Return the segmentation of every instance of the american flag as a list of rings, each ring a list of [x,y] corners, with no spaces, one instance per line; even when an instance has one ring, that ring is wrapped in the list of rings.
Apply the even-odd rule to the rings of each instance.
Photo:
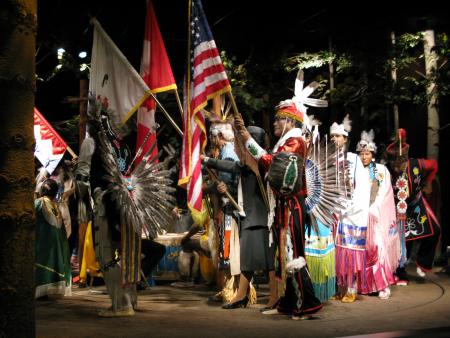
[[[201,211],[202,205],[202,193],[201,189],[202,181],[200,153],[204,150],[206,143],[206,134],[205,119],[201,110],[207,105],[208,100],[218,95],[229,92],[231,88],[223,65],[209,26],[200,0],[192,0],[190,14],[190,58],[189,71],[186,77],[184,96],[185,105],[183,147],[181,158],[180,185],[187,185],[188,205],[191,210]]]

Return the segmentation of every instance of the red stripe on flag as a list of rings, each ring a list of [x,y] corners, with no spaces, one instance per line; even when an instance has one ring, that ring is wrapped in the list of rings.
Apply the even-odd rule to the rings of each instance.
[[[187,183],[188,205],[192,210],[202,211],[202,190],[201,192],[202,179],[200,153],[203,152],[206,142],[206,134],[204,117],[200,109],[207,104],[207,100],[230,90],[230,85],[225,73],[219,54],[211,34],[210,29],[204,14],[200,0],[194,0],[192,3],[192,14],[190,18],[191,34],[191,40],[193,44],[190,48],[190,52],[193,52],[193,58],[188,66],[189,70],[193,69],[193,74],[188,74],[189,83],[185,83],[184,93],[185,107],[190,109],[185,109],[186,116],[184,120],[184,134],[183,143],[182,166],[183,166],[181,175],[187,175],[180,178],[180,183]]]
[[[192,102],[191,107],[192,111],[194,111],[200,106],[207,101],[208,97],[210,99],[215,94],[221,91],[228,86],[229,86],[229,82],[227,80],[223,80],[218,82],[217,82],[210,86],[207,86],[204,92],[203,92],[195,98]]]
[[[46,140],[51,140],[52,142],[53,154],[56,155],[64,154],[67,148],[67,144],[37,109],[38,108],[34,108],[34,125],[40,125],[40,129],[41,139]]]
[[[215,75],[219,78],[223,78],[219,75],[225,71],[224,67],[220,64],[221,65],[213,65],[203,70],[203,72],[199,74],[195,77],[193,82],[194,84],[194,88],[200,84],[204,82],[207,77],[211,77]],[[228,80],[224,80],[227,82],[228,84]]]
[[[217,49],[215,48],[211,49],[208,49],[201,52],[197,55],[194,55],[194,59],[193,66],[195,67],[202,63],[205,60],[219,56],[219,53]]]

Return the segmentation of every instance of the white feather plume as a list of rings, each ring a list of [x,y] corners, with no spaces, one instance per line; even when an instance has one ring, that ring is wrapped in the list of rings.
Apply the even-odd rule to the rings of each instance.
[[[303,120],[303,130],[311,133],[314,125],[318,125],[317,120],[311,121],[309,116],[306,114],[307,109],[306,105],[316,107],[327,107],[329,103],[325,100],[310,98],[309,97],[319,85],[315,80],[305,87],[304,86],[304,72],[300,69],[297,74],[295,82],[294,95],[291,99],[285,100],[280,102],[275,108],[278,109],[291,105],[293,102],[295,105],[297,110],[304,113]]]
[[[368,142],[369,143],[373,143],[375,136],[374,131],[372,128],[369,132],[365,131],[362,131],[361,136],[361,140],[364,140]]]
[[[326,100],[318,99],[309,98],[305,98],[304,101],[305,104],[316,107],[326,107],[328,106],[328,102]]]
[[[348,113],[344,118],[343,121],[344,129],[345,131],[350,132],[352,128],[352,120],[351,122],[350,117]]]
[[[312,130],[312,125],[308,115],[305,112],[303,119],[303,128],[302,126],[303,132],[311,132]]]
[[[322,124],[322,122],[320,120],[316,119],[314,115],[309,115],[309,119],[311,124],[311,126],[318,126]]]
[[[305,99],[308,97],[318,88],[319,84],[318,82],[314,81],[309,84],[301,91],[299,95],[295,95],[304,99]]]
[[[319,138],[319,125],[321,125],[321,121],[317,119],[316,119],[314,115],[310,115],[309,118],[309,122],[311,126],[312,142],[314,145]]]
[[[300,97],[303,90],[304,82],[304,74],[303,70],[300,69],[297,74],[296,81],[295,79],[294,97]]]
[[[298,110],[302,111],[302,112],[306,113],[307,108],[305,105],[316,107],[328,107],[328,102],[324,100],[319,99],[309,98],[310,95],[318,88],[319,84],[315,81],[312,82],[305,87],[304,86],[304,72],[300,69],[297,74],[295,82],[294,96],[292,100],[295,104]],[[283,102],[287,102],[287,100]]]

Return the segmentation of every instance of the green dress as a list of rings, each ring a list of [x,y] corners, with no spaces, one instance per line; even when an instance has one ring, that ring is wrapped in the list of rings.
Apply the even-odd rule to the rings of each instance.
[[[35,296],[36,298],[49,295],[71,295],[71,275],[69,246],[64,227],[62,225],[62,218],[56,204],[47,197],[42,197],[35,200],[36,220],[36,258],[35,267],[36,287]]]

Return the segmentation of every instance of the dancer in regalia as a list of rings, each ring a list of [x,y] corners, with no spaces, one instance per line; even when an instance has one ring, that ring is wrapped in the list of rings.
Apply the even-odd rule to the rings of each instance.
[[[378,292],[380,299],[388,299],[390,296],[390,285],[395,284],[394,273],[399,263],[401,252],[399,234],[397,229],[394,196],[391,183],[391,176],[389,170],[383,165],[375,162],[375,156],[377,149],[376,145],[373,141],[374,137],[374,133],[372,129],[370,132],[362,131],[361,138],[357,145],[357,151],[365,168],[369,173],[369,180],[366,184],[370,185],[370,202],[366,244],[366,258],[365,283],[360,286],[359,292],[366,294]]]
[[[304,181],[304,165],[307,155],[307,146],[303,135],[302,126],[307,119],[305,104],[316,106],[326,106],[326,101],[307,98],[318,85],[313,83],[303,88],[303,72],[299,71],[295,84],[295,95],[292,99],[283,101],[277,106],[274,123],[274,134],[279,138],[270,155],[259,146],[246,130],[241,115],[235,112],[235,125],[245,143],[248,150],[268,174],[269,190],[268,188],[269,208],[268,224],[271,236],[269,240],[274,241],[276,249],[275,256],[275,273],[278,280],[278,292],[281,298],[276,312],[291,314],[293,319],[307,318],[322,308],[321,302],[315,295],[306,263],[304,250],[305,240],[305,220],[306,216],[305,197],[307,190]],[[310,213],[319,211],[318,204],[319,196],[310,206]],[[312,185],[310,195],[316,193],[320,196],[320,189],[315,192]],[[330,208],[330,215],[335,211]],[[326,169],[324,165],[318,169]]]
[[[166,161],[156,163],[154,158],[145,157],[128,177],[123,174],[127,171],[126,162],[122,156],[123,143],[116,133],[118,126],[113,126],[109,118],[110,112],[107,107],[107,99],[98,97],[97,100],[90,99],[89,110],[88,137],[84,140],[81,147],[78,165],[76,172],[78,191],[88,193],[92,191],[94,207],[95,250],[112,304],[110,308],[99,312],[100,317],[114,317],[133,316],[137,303],[136,284],[140,281],[141,237],[144,232],[150,238],[154,238],[163,229],[167,227],[174,200],[173,191]]]
[[[40,197],[35,200],[36,220],[36,245],[35,276],[36,287],[35,294],[35,298],[45,297],[51,295],[71,295],[71,274],[69,246],[61,214],[58,207],[55,199],[58,191],[58,186],[55,180],[51,179],[47,179],[40,184]]]
[[[336,260],[336,277],[339,290],[335,297],[345,303],[350,303],[356,301],[358,288],[364,284],[365,270],[366,266],[365,253],[370,192],[369,179],[369,173],[364,167],[359,156],[355,153],[347,152],[346,150],[348,135],[351,128],[349,117],[346,115],[342,124],[333,123],[330,128],[330,137],[345,155],[349,168],[349,177],[353,189],[351,198],[348,199],[346,208],[341,214],[335,232]]]
[[[425,194],[431,194],[432,190],[432,183],[435,178],[438,171],[438,166],[436,160],[432,159],[421,159],[409,158],[409,146],[406,142],[406,131],[400,128],[397,133],[396,140],[388,146],[386,150],[388,161],[393,171],[393,183],[396,201],[397,220],[403,247],[401,264],[397,272],[398,281],[397,285],[406,285],[409,281],[405,270],[407,257],[410,257],[413,243],[419,245],[416,262],[416,271],[418,275],[423,278],[432,268],[435,254],[435,250],[440,238],[440,226],[436,216],[427,201]]]

